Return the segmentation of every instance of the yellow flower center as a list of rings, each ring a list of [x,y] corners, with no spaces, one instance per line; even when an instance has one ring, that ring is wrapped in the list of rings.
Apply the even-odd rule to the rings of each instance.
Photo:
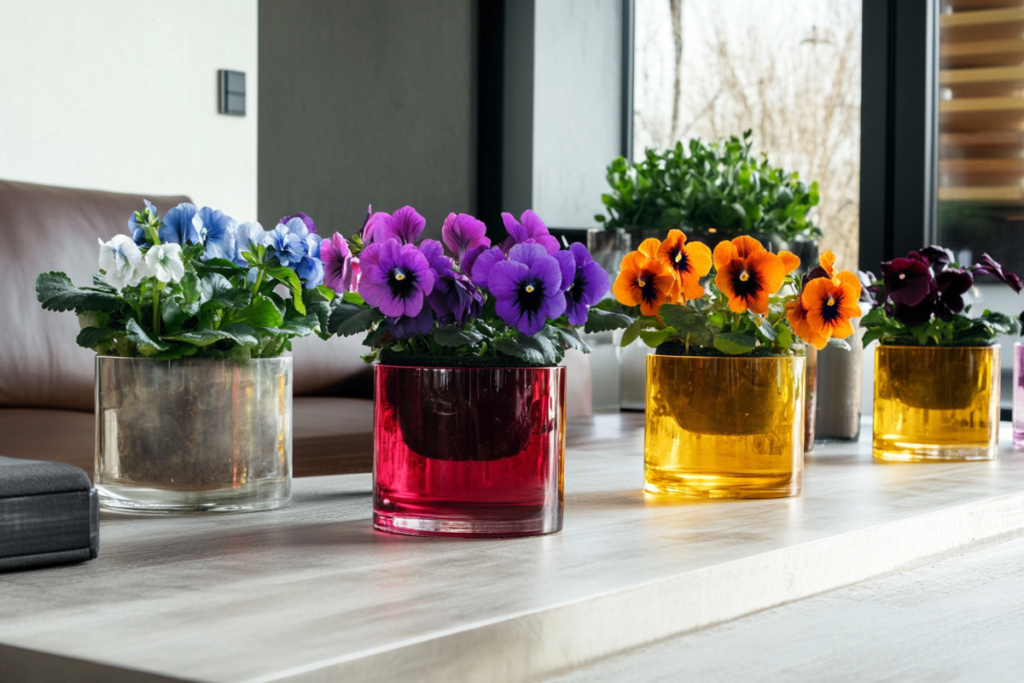
[[[676,263],[680,262],[682,258],[682,253],[681,251],[676,254],[675,259],[674,259]]]
[[[641,289],[642,288],[646,286],[646,282],[642,279],[639,279],[638,281],[638,285]]]
[[[904,273],[899,274],[899,280],[904,280],[906,276]]]
[[[739,278],[741,281],[745,282],[750,278],[749,274],[745,271],[744,271],[740,274]]]
[[[827,303],[828,306],[833,306],[835,305],[835,301],[834,297],[830,297]]]
[[[526,285],[528,286],[524,289],[527,293],[531,293],[534,292],[534,286],[532,285]]]
[[[399,272],[395,274],[395,279],[398,281],[402,281],[406,278],[405,274]]]

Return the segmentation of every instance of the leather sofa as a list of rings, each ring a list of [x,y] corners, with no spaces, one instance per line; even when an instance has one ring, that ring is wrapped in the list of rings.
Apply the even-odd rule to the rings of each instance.
[[[3,243],[0,277],[0,456],[68,462],[92,473],[94,456],[94,353],[75,344],[78,327],[74,314],[43,311],[35,298],[35,277],[43,271],[64,271],[78,284],[89,282],[97,267],[97,238],[107,239],[124,230],[130,214],[144,205],[142,196],[56,187],[0,180],[0,239]],[[362,352],[358,338],[322,340],[315,337],[294,340],[293,458],[296,477],[372,471],[372,370],[358,358]],[[590,358],[576,353],[568,357],[567,411],[570,416],[590,414]],[[162,213],[188,197],[148,197]]]

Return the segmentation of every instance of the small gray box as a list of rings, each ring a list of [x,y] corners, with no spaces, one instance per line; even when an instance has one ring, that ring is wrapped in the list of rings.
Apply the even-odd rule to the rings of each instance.
[[[230,115],[245,116],[245,73],[237,71],[218,70],[219,94],[219,113]]]

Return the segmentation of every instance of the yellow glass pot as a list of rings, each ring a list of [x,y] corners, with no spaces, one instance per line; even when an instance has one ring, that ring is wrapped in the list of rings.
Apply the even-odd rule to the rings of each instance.
[[[999,347],[930,347],[881,345],[876,348],[873,435],[874,458],[885,461],[912,462],[932,460],[992,460],[998,457],[999,400]]]
[[[649,492],[696,498],[772,498],[799,495],[802,486],[805,384],[805,359],[801,357],[732,358],[688,357],[653,355],[647,358],[647,378],[645,452],[645,489]]]

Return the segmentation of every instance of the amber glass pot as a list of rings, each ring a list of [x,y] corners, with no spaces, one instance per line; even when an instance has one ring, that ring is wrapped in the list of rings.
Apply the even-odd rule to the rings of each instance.
[[[648,357],[645,450],[645,487],[648,492],[698,498],[768,498],[792,496],[801,493],[804,445],[805,358],[801,357],[741,358],[711,358],[652,355]]]
[[[930,347],[881,345],[876,350],[873,438],[874,457],[879,460],[905,462],[936,460],[991,460],[997,458],[999,415],[999,347]]]

